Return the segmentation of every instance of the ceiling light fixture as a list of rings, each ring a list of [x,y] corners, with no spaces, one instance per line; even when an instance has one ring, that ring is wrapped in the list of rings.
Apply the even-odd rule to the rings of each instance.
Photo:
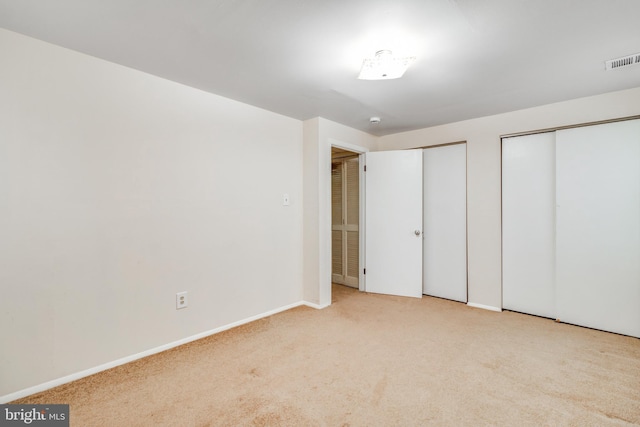
[[[393,57],[391,50],[381,50],[376,53],[374,58],[364,60],[362,66],[358,79],[367,80],[380,80],[400,78],[411,64],[415,61],[416,57],[407,57],[401,58]]]

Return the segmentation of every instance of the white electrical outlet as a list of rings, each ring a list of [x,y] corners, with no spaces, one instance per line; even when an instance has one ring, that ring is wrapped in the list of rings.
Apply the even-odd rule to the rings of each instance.
[[[187,292],[185,290],[184,292],[180,292],[176,294],[176,309],[180,309],[185,308],[188,306]]]

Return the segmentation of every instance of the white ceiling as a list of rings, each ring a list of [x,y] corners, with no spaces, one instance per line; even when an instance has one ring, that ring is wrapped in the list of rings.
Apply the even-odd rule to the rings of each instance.
[[[217,0],[0,0],[0,26],[17,32],[302,120],[320,116],[379,136],[586,96],[640,86],[640,66],[604,72],[604,60],[640,52],[640,0]],[[356,79],[363,59],[382,49],[419,57],[401,80],[365,81]],[[373,126],[368,119],[379,115],[383,122]]]

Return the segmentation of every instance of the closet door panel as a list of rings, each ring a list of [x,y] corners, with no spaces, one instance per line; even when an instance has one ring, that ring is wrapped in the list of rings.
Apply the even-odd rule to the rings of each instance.
[[[424,193],[423,220],[424,225],[423,242],[423,294],[467,302],[467,272],[466,187],[466,143],[446,146],[424,149],[423,186]]]
[[[344,170],[342,162],[338,161],[332,162],[331,177],[332,213],[332,282],[344,284],[344,266],[343,219],[343,202],[344,196],[343,192]]]
[[[555,318],[555,173],[555,132],[505,138],[502,142],[502,191],[503,257],[503,308],[546,317]]]
[[[558,317],[561,321],[634,336],[640,337],[640,120],[635,120],[608,124],[558,131],[556,145],[557,214],[557,269],[556,273]]]

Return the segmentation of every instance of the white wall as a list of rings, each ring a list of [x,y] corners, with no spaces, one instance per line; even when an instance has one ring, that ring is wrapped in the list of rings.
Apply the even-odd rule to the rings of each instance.
[[[405,149],[467,140],[468,242],[468,297],[470,303],[501,309],[501,139],[501,135],[631,116],[640,114],[640,87],[629,90],[611,93],[476,119],[382,137],[378,141],[380,150]]]
[[[0,397],[295,303],[302,300],[302,122],[9,32],[0,29],[0,300]],[[189,291],[189,308],[175,310],[175,293]],[[282,193],[291,195],[291,207],[282,206]]]
[[[331,160],[331,144],[339,144],[344,147],[362,151],[373,150],[377,147],[377,138],[364,132],[359,131],[322,118],[317,118],[304,121],[304,268],[304,300],[316,304],[321,307],[331,304],[331,184],[330,180]]]

